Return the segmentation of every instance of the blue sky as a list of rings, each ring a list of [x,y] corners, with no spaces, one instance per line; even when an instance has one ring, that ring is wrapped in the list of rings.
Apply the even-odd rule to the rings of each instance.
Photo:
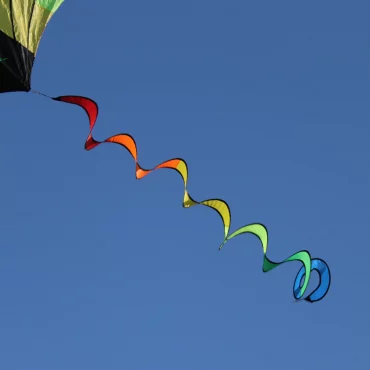
[[[189,163],[189,192],[197,201],[212,197],[227,199],[232,211],[232,230],[247,223],[262,222],[268,227],[270,238],[268,257],[277,262],[302,249],[327,261],[332,271],[332,286],[326,298],[315,305],[293,303],[292,286],[300,264],[291,263],[266,274],[262,274],[262,252],[258,240],[251,236],[238,237],[217,252],[224,231],[216,213],[201,207],[182,209],[183,186],[180,177],[168,170],[157,171],[141,181],[135,180],[133,162],[128,153],[115,145],[105,145],[86,153],[83,148],[89,125],[82,110],[29,93],[2,94],[0,102],[2,120],[0,242],[0,367],[5,370],[135,370],[344,369],[364,370],[370,368],[368,283],[370,275],[366,262],[370,259],[367,233],[370,219],[369,79],[370,52],[369,47],[368,2],[325,1],[321,2],[211,0],[110,2],[107,8],[100,2],[66,0],[53,18],[42,39],[33,71],[33,88],[51,95],[82,94],[98,101],[100,112],[94,136],[99,139],[125,131],[137,139],[140,163],[147,168],[174,157],[183,157]],[[313,275],[311,290],[319,279]]]

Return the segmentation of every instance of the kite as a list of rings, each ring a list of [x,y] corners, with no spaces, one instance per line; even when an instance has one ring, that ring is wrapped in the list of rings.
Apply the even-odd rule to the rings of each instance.
[[[138,152],[136,142],[130,134],[120,134],[112,136],[102,141],[98,141],[93,138],[92,134],[98,115],[98,106],[96,102],[86,97],[71,95],[52,97],[31,89],[31,74],[37,50],[46,25],[64,0],[0,0],[0,93],[15,92],[32,92],[40,94],[55,101],[76,105],[84,109],[89,119],[90,130],[84,146],[87,151],[91,150],[103,143],[113,143],[124,147],[132,156],[136,166],[136,179],[142,179],[154,170],[161,169],[170,169],[175,171],[183,178],[184,186],[183,208],[188,208],[198,205],[202,205],[212,209],[218,213],[222,221],[224,229],[224,239],[219,247],[220,251],[227,242],[237,236],[248,233],[256,236],[261,243],[263,252],[262,272],[268,272],[287,262],[298,261],[302,263],[302,267],[298,272],[293,285],[293,295],[296,301],[303,300],[312,303],[322,300],[329,290],[331,282],[331,275],[329,267],[323,259],[313,258],[307,250],[302,250],[292,255],[281,262],[273,262],[267,257],[268,239],[268,232],[266,227],[261,223],[248,224],[230,233],[231,221],[231,214],[229,205],[223,199],[209,199],[198,202],[191,197],[188,191],[188,167],[186,161],[181,158],[174,158],[166,161],[151,169],[145,169],[138,163]],[[310,280],[311,274],[315,270],[319,276],[319,283],[315,290],[304,298]]]
[[[0,93],[22,91],[27,92],[31,90],[31,73],[38,47],[45,28],[53,15],[57,10],[64,0],[0,0]]]

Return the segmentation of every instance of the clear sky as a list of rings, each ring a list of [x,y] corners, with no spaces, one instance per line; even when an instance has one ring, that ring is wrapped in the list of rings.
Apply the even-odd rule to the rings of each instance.
[[[277,262],[304,248],[328,262],[332,273],[332,287],[325,299],[317,304],[293,303],[292,286],[300,265],[292,262],[266,274],[262,273],[262,249],[254,236],[237,237],[218,252],[224,229],[216,213],[203,207],[182,209],[183,187],[180,176],[169,170],[160,170],[137,182],[132,159],[126,151],[114,145],[104,145],[90,152],[83,151],[89,125],[82,109],[26,93],[2,94],[0,100],[2,127],[1,161],[0,260],[0,368],[6,370],[259,370],[266,369],[365,370],[370,368],[369,273],[370,171],[370,96],[369,1],[247,1],[243,0],[149,1],[66,1],[54,16],[43,36],[33,71],[33,88],[51,95],[82,94],[98,101],[100,113],[95,132],[96,139],[126,131],[137,139],[140,163],[147,168],[174,157],[183,157],[189,163],[189,193],[197,200],[216,197],[228,200],[232,211],[232,230],[251,222],[262,222],[268,227],[270,238],[268,257]],[[318,279],[315,274],[309,289],[314,289]]]

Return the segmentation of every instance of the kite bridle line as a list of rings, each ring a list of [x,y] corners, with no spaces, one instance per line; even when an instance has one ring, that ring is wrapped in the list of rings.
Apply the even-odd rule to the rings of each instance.
[[[53,98],[45,94],[33,89],[31,89],[30,92],[32,92],[32,93],[40,95],[50,99],[54,99]]]

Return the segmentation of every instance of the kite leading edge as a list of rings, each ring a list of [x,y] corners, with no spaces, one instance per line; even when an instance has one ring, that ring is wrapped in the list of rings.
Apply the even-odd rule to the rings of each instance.
[[[231,218],[230,208],[227,203],[220,199],[209,199],[198,202],[190,196],[187,189],[188,177],[188,168],[185,160],[178,158],[171,159],[162,163],[151,169],[145,169],[140,166],[138,160],[137,148],[134,138],[128,134],[121,134],[112,136],[101,142],[95,140],[92,135],[92,131],[96,122],[98,114],[98,104],[87,97],[69,95],[53,98],[41,93],[31,90],[31,75],[36,53],[43,33],[46,26],[55,12],[65,0],[0,0],[0,93],[22,91],[26,92],[33,91],[53,100],[76,105],[84,109],[89,118],[90,130],[85,145],[85,150],[90,150],[103,143],[115,143],[125,148],[132,156],[136,165],[136,178],[140,179],[157,169],[165,168],[175,170],[182,177],[184,184],[184,190],[183,207],[188,208],[198,205],[206,206],[216,211],[222,219],[224,230],[224,238],[218,250],[222,250],[225,243],[237,236],[248,233],[256,236],[261,242],[263,253],[263,272],[267,272],[287,262],[298,261],[302,263],[302,267],[298,272],[293,285],[293,295],[296,300],[304,300],[312,303],[322,300],[326,295],[330,287],[331,281],[330,269],[324,260],[317,258],[311,258],[310,252],[303,250],[298,252],[278,263],[267,258],[268,236],[267,228],[262,224],[257,223],[243,226],[230,234]],[[313,269],[319,274],[319,285],[314,291],[304,298]]]

